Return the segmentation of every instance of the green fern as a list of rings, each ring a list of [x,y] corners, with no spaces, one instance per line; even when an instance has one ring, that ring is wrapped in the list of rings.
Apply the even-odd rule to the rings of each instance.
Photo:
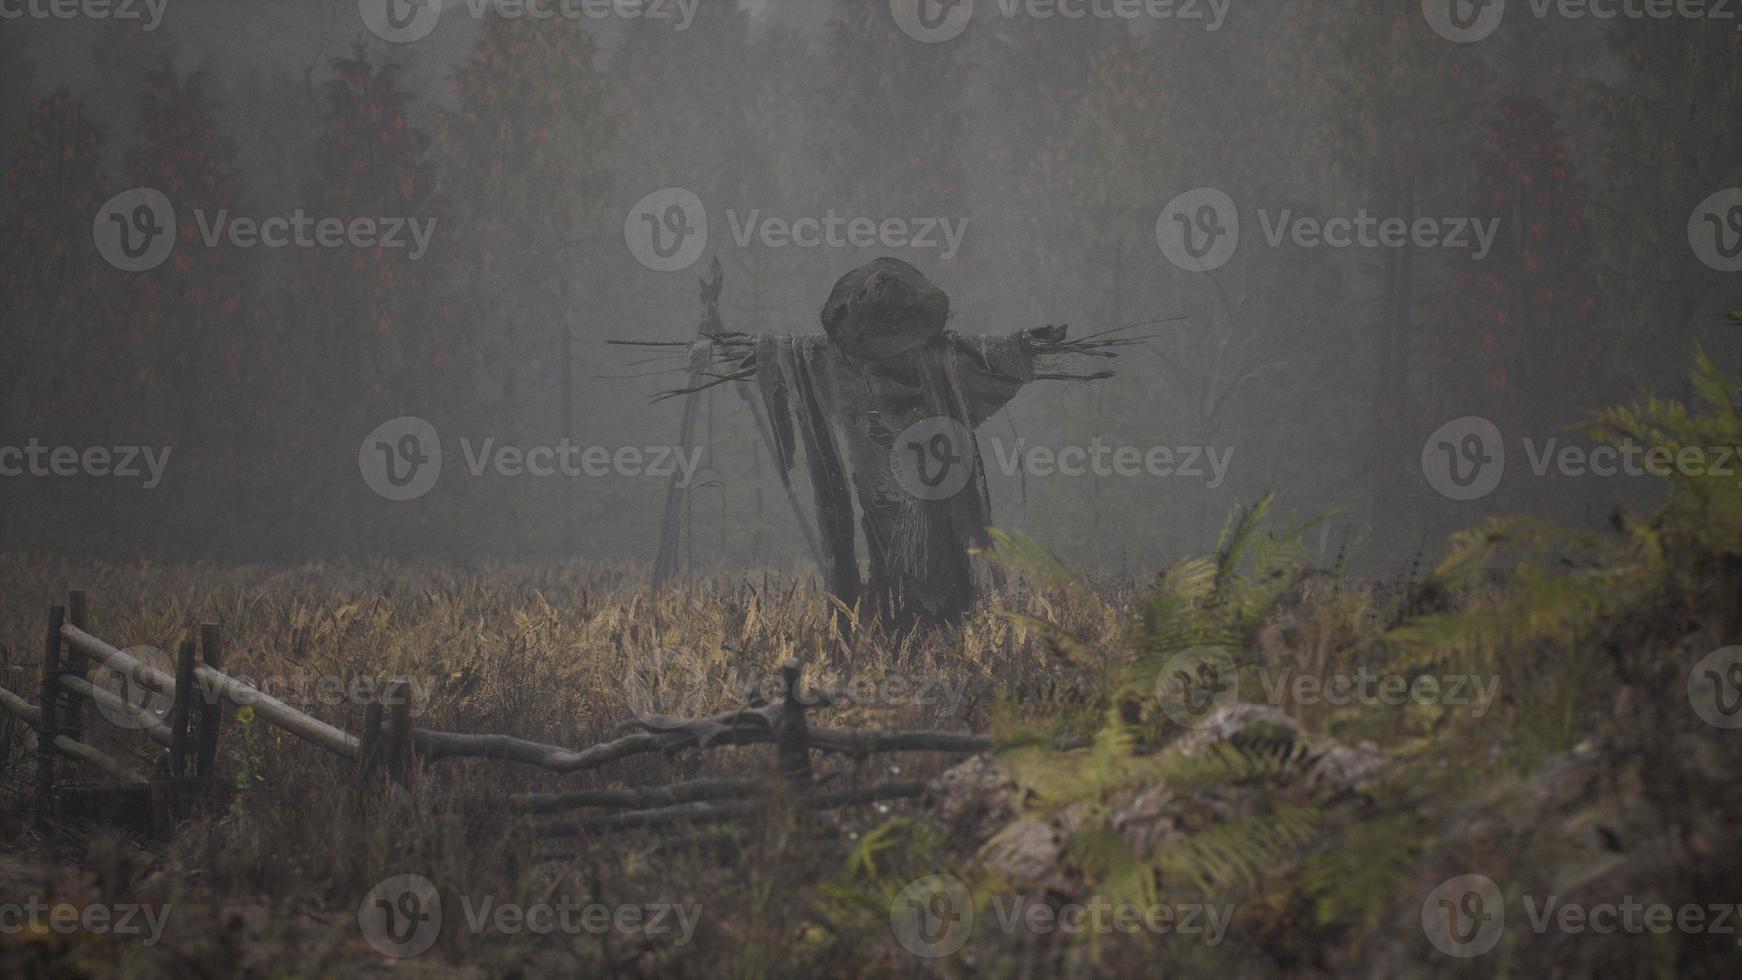
[[[848,875],[866,878],[874,881],[879,878],[877,860],[879,855],[898,847],[905,842],[905,833],[912,824],[911,818],[897,817],[886,821],[865,833],[849,853],[845,863],[845,870]]]
[[[1391,904],[1395,889],[1411,867],[1424,832],[1424,821],[1415,813],[1395,813],[1354,823],[1332,843],[1316,852],[1304,862],[1298,879],[1302,893],[1312,902],[1319,924],[1354,928],[1360,936],[1376,930]]]
[[[1233,889],[1251,889],[1265,873],[1294,860],[1303,846],[1312,838],[1321,820],[1319,811],[1311,807],[1278,806],[1266,812],[1213,826],[1188,837],[1165,844],[1155,860],[1162,872],[1164,886],[1179,880],[1205,895],[1222,895]]]
[[[1080,578],[1047,546],[1031,536],[1022,532],[989,528],[988,533],[992,540],[991,548],[976,551],[1001,565],[1022,574],[1038,587],[1044,589],[1058,589],[1089,594],[1088,590]]]

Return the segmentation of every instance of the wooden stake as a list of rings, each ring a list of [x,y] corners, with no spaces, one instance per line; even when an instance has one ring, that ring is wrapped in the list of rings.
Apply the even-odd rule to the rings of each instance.
[[[223,713],[222,699],[217,690],[201,685],[204,694],[197,703],[197,752],[196,774],[203,778],[213,776]],[[218,625],[207,623],[200,626],[200,639],[202,662],[214,671],[221,671],[223,658],[222,631]]]
[[[177,664],[170,721],[171,738],[170,753],[170,773],[176,778],[185,774],[189,736],[188,728],[195,694],[194,677],[194,643],[190,640],[183,640],[178,649]]]
[[[387,755],[389,775],[396,784],[409,787],[414,780],[415,760],[412,724],[410,713],[410,686],[404,679],[396,678],[389,681],[385,689],[385,700],[389,710],[389,732]]]
[[[59,719],[61,729],[70,738],[76,741],[84,741],[83,714],[82,710],[84,699],[63,683],[62,688],[63,703]],[[70,590],[68,596],[67,621],[80,629],[89,630],[89,620],[87,596],[83,590]],[[68,645],[64,651],[63,667],[65,674],[82,679],[87,676],[88,659],[82,652]]]
[[[382,751],[382,727],[384,719],[384,707],[380,699],[374,699],[366,706],[358,760],[358,768],[361,785],[368,787],[380,766]]]
[[[54,789],[54,762],[57,714],[57,708],[60,697],[61,648],[60,629],[65,617],[65,607],[56,605],[51,607],[42,660],[40,694],[40,722],[38,728],[37,767],[34,806],[34,822],[39,831],[47,831],[50,822],[51,802]]]
[[[809,757],[807,725],[800,693],[800,665],[796,658],[788,658],[781,667],[785,689],[784,700],[775,731],[778,760],[782,774],[799,789],[809,788],[812,781],[812,771]]]

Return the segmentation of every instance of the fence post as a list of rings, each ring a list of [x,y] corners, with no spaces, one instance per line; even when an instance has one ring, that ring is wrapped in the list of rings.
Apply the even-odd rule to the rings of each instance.
[[[414,780],[416,762],[410,708],[409,683],[401,677],[389,681],[385,689],[385,699],[390,711],[390,717],[387,757],[389,775],[394,782],[408,788]]]
[[[777,756],[782,774],[796,787],[804,789],[811,785],[812,773],[808,745],[808,730],[800,690],[800,666],[797,658],[788,658],[781,667],[785,689],[783,702],[776,733]]]
[[[215,763],[223,710],[222,698],[214,686],[197,703],[197,721],[198,745],[196,774],[204,779],[215,775]],[[208,623],[200,626],[200,640],[202,659],[205,665],[216,671],[222,671],[222,631],[219,625]]]
[[[63,702],[59,720],[62,731],[75,741],[84,741],[84,734],[82,709],[84,699],[63,685],[62,690]],[[89,631],[90,624],[86,591],[80,590],[70,590],[68,594],[67,622],[79,629]],[[63,661],[64,673],[87,680],[88,660],[83,652],[67,644]]]
[[[358,771],[360,786],[369,787],[380,767],[382,752],[382,728],[384,721],[384,693],[379,693],[365,707],[362,733],[359,740]]]
[[[36,786],[34,805],[34,820],[39,831],[48,829],[54,785],[54,740],[56,736],[57,706],[60,699],[61,644],[60,629],[65,617],[65,607],[56,605],[51,607],[42,661],[40,692],[40,718],[38,734]]]
[[[179,645],[178,650],[170,725],[171,734],[170,757],[170,776],[177,777],[184,775],[186,770],[189,722],[194,692],[194,643],[185,638]]]

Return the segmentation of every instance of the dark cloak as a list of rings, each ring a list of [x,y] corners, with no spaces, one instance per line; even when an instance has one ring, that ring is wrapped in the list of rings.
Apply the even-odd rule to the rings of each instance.
[[[1035,340],[1062,341],[1062,328],[992,337],[964,337],[946,330],[916,348],[880,361],[846,355],[826,336],[762,336],[757,340],[756,379],[773,428],[783,475],[793,466],[796,446],[802,443],[814,494],[828,589],[847,607],[859,605],[861,619],[877,618],[900,634],[920,623],[955,623],[973,603],[977,588],[969,549],[986,545],[991,507],[974,428],[1004,406],[1035,374]],[[897,436],[916,422],[941,416],[962,425],[969,443],[963,456],[972,471],[963,489],[945,500],[920,499],[903,490],[891,468],[891,451]],[[853,495],[857,495],[871,570],[868,594],[861,586],[853,525]]]

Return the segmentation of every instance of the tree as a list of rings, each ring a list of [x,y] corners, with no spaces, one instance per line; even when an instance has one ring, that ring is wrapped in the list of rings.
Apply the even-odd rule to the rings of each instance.
[[[1742,291],[1735,276],[1706,268],[1690,251],[1685,224],[1694,207],[1715,192],[1742,184],[1742,115],[1734,110],[1742,101],[1742,33],[1721,27],[1725,22],[1677,18],[1630,23],[1609,33],[1608,44],[1621,69],[1586,84],[1581,109],[1590,122],[1573,135],[1591,160],[1595,184],[1592,197],[1593,219],[1601,232],[1593,240],[1607,331],[1627,352],[1628,362],[1640,365],[1637,396],[1679,379],[1687,349],[1697,340],[1733,372],[1742,366],[1742,346],[1723,314],[1742,306]],[[1677,339],[1666,343],[1666,330]]]
[[[304,192],[309,219],[403,218],[433,228],[427,253],[418,258],[412,247],[307,247],[298,249],[288,284],[281,364],[294,392],[287,407],[297,422],[290,430],[314,434],[321,444],[346,446],[383,420],[405,414],[432,414],[433,406],[454,404],[453,393],[468,391],[472,383],[472,333],[452,298],[451,273],[463,250],[456,242],[455,211],[441,191],[429,135],[408,121],[409,94],[401,87],[397,66],[379,63],[361,44],[349,56],[333,60],[333,77],[324,84],[324,129],[315,146],[316,175]],[[356,473],[343,453],[314,481],[299,481],[316,491],[303,499],[311,521],[332,521],[331,498],[356,489]],[[399,544],[425,540],[418,533],[427,526],[394,525]],[[334,533],[358,533],[356,528],[333,528]],[[331,393],[331,398],[308,397],[309,392]]]
[[[535,385],[559,393],[571,384],[575,321],[580,311],[574,289],[593,252],[606,246],[597,222],[612,186],[608,168],[617,129],[594,41],[583,23],[571,17],[545,20],[487,19],[469,56],[453,76],[457,110],[440,116],[440,135],[452,161],[454,181],[465,192],[454,195],[453,208],[467,243],[471,289],[490,303],[477,311],[477,335],[488,340],[480,355],[496,395],[496,430],[505,436],[560,413],[556,431],[565,432],[573,420],[572,394],[543,419],[528,411]],[[511,507],[494,509],[504,540],[547,545],[549,540]],[[561,496],[551,501],[551,512],[572,515],[572,502]]]
[[[1593,325],[1596,318],[1596,277],[1588,262],[1594,248],[1585,186],[1572,163],[1558,118],[1535,97],[1517,94],[1498,103],[1477,166],[1478,179],[1470,213],[1498,216],[1501,231],[1487,257],[1458,266],[1444,289],[1423,302],[1423,316],[1431,359],[1432,397],[1446,419],[1467,413],[1485,416],[1504,432],[1527,432],[1576,421],[1578,412],[1600,406],[1599,368],[1613,352]]]
[[[64,391],[75,391],[69,412],[89,418],[96,413],[86,399],[100,396],[87,381],[75,381],[78,353],[92,334],[88,324],[111,286],[113,273],[91,247],[91,219],[113,188],[99,170],[104,134],[89,118],[81,101],[64,85],[36,105],[15,140],[16,152],[4,171],[4,188],[12,204],[0,236],[0,307],[4,307],[9,343],[0,347],[0,431],[7,438],[65,421],[57,417]],[[0,481],[0,545],[11,545],[20,498],[11,491],[19,481]]]

